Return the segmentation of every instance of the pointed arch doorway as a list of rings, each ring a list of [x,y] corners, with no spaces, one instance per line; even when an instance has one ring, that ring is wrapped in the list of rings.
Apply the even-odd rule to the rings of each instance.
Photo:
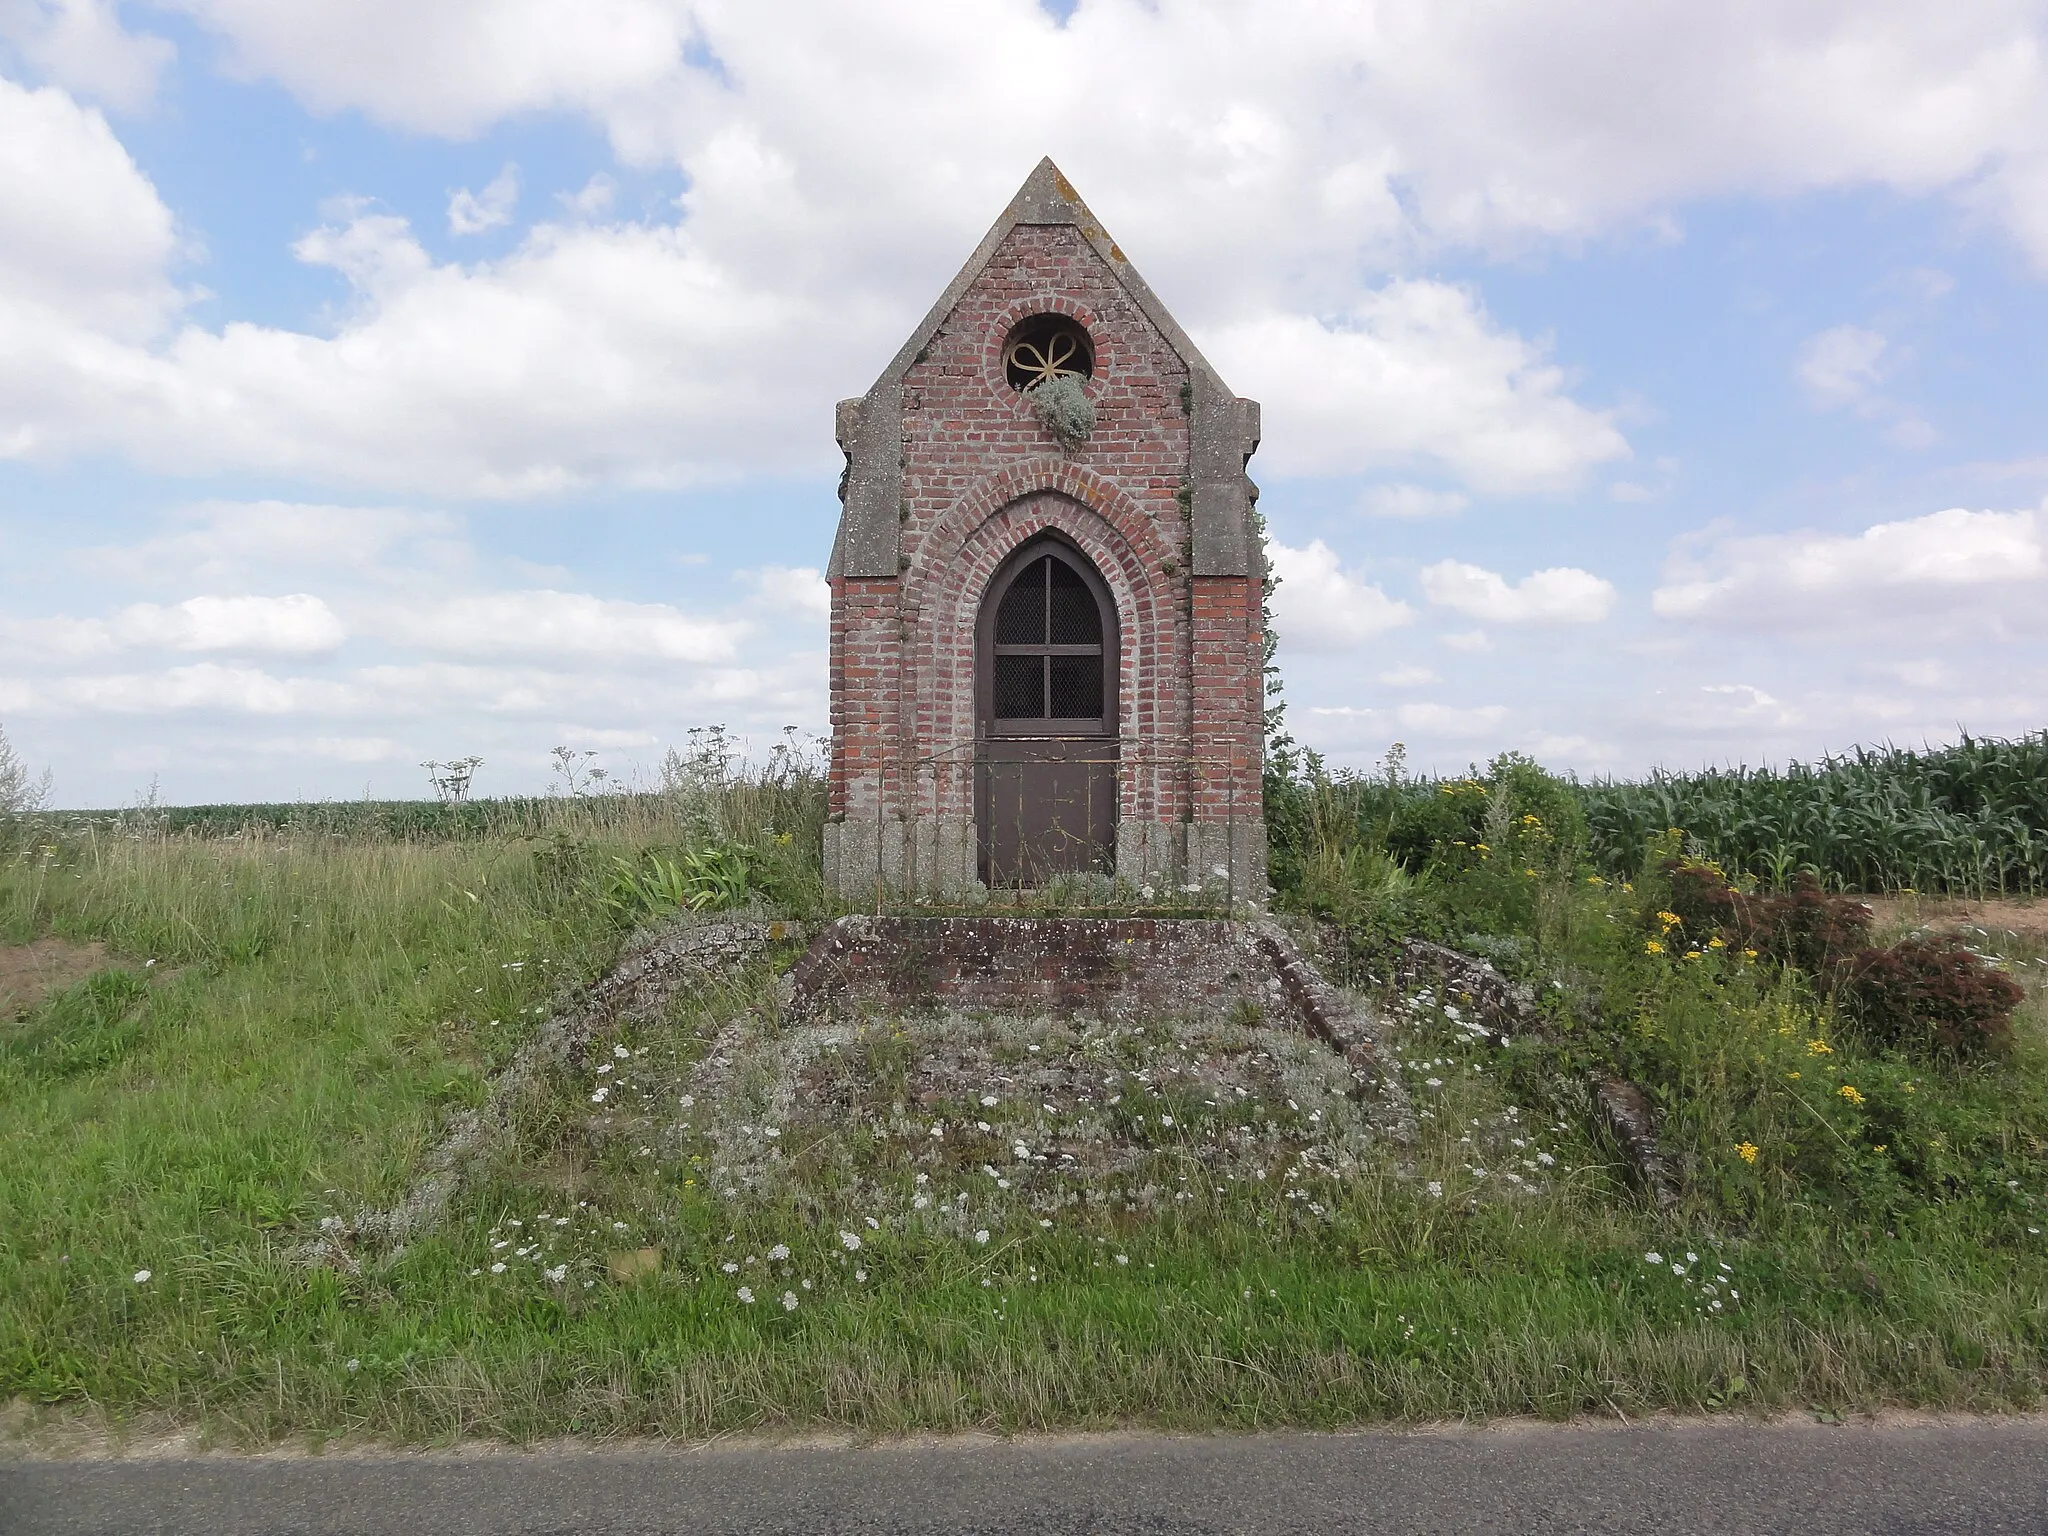
[[[977,767],[975,788],[979,878],[990,887],[1036,887],[1062,874],[1113,873],[1117,805],[1119,640],[1114,601],[1095,566],[1075,546],[1049,533],[1027,542],[999,569],[984,595],[976,632]]]

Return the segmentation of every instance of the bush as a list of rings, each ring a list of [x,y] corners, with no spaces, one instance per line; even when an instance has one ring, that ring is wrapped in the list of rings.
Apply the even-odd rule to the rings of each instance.
[[[1935,1054],[1967,1059],[2003,1055],[2012,1041],[2012,1014],[2026,996],[2021,986],[1954,935],[1911,937],[1888,949],[1864,949],[1848,962],[1843,993],[1844,1006],[1862,1034],[1873,1043],[1922,1055]]]
[[[1830,977],[1867,946],[1873,913],[1865,904],[1826,892],[1812,874],[1801,872],[1790,891],[1778,893],[1745,892],[1732,885],[1716,864],[1667,859],[1660,867],[1669,884],[1670,911],[1683,921],[1689,938],[1702,943],[1713,933],[1731,948],[1756,951],[1819,978]]]

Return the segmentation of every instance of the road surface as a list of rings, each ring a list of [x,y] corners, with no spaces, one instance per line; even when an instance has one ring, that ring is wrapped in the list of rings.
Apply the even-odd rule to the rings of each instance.
[[[0,1534],[111,1533],[493,1536],[802,1533],[1143,1536],[1273,1532],[1536,1533],[1794,1533],[1798,1536],[2048,1533],[2048,1418],[1835,1426],[1720,1423],[1622,1427],[1522,1427],[1487,1431],[1231,1437],[1129,1435],[909,1444],[866,1449],[646,1447],[300,1457],[179,1456],[0,1461]]]

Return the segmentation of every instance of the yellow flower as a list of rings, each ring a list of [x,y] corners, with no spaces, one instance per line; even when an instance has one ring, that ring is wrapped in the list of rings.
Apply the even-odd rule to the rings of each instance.
[[[1798,1071],[1794,1070],[1787,1073],[1787,1077],[1794,1080],[1799,1079],[1802,1074]]]
[[[1887,1149],[1887,1144],[1875,1144],[1872,1149],[1876,1153],[1884,1153]]]
[[[1843,1084],[1837,1090],[1839,1095],[1851,1103],[1859,1106],[1865,1102],[1864,1097],[1853,1085]]]
[[[1806,1048],[1809,1054],[1817,1056],[1831,1053],[1831,1047],[1824,1039],[1812,1039],[1807,1042]]]
[[[1735,1150],[1745,1163],[1755,1164],[1759,1153],[1759,1148],[1754,1144],[1746,1140],[1737,1145]]]
[[[1622,885],[1622,890],[1626,893],[1633,893],[1633,888],[1632,883],[1624,881]]]
[[[1664,945],[1656,939],[1646,940],[1645,947],[1646,952],[1652,954],[1661,954],[1664,950]]]
[[[1605,884],[1604,880],[1600,877],[1596,875],[1589,875],[1586,879],[1587,884],[1598,887]]]
[[[1537,871],[1533,868],[1525,868],[1524,872],[1526,876],[1533,877],[1537,876]]]
[[[1522,825],[1527,826],[1537,826],[1541,825],[1540,817],[1533,814],[1525,814],[1521,819]]]
[[[1683,920],[1679,915],[1668,911],[1659,911],[1656,915],[1661,923],[1667,930],[1681,925]]]
[[[1909,1092],[1916,1092],[1916,1085],[1911,1082],[1907,1082],[1904,1086],[1904,1091]]]
[[[1758,958],[1759,952],[1752,948],[1747,948],[1742,951],[1744,959],[1753,960]]]
[[[1717,935],[1708,940],[1708,948],[1713,949],[1720,949],[1725,947],[1725,940]]]

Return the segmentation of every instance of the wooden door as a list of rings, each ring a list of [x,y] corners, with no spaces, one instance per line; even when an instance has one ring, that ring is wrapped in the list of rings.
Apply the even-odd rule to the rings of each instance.
[[[977,636],[977,745],[976,814],[981,878],[991,886],[1034,887],[1062,874],[1113,872],[1117,795],[1117,637],[1114,606],[1100,577],[1083,554],[1061,540],[1046,537],[1025,546],[998,573],[984,598]]]

